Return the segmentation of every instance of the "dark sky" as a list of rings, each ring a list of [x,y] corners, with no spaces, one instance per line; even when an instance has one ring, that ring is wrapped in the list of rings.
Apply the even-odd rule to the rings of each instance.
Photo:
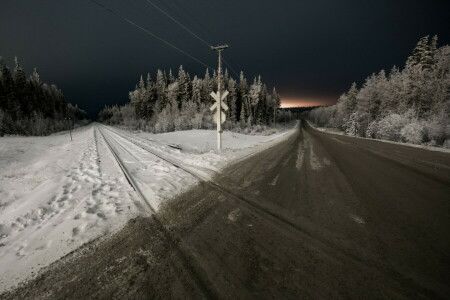
[[[319,0],[306,1],[296,0],[271,1],[267,0],[151,0],[210,44],[228,43],[231,47],[223,54],[235,70],[243,70],[249,80],[260,73],[269,88],[276,86],[285,104],[294,102],[300,105],[333,103],[341,93],[347,90],[353,81],[362,84],[365,77],[382,69],[389,69],[394,65],[402,66],[420,36],[439,34],[439,45],[450,44],[450,0],[375,0],[371,1]],[[44,81],[55,84],[62,89],[68,101],[79,104],[93,116],[106,104],[125,103],[128,99],[128,91],[133,89],[141,74],[151,73],[154,78],[157,68],[177,70],[180,63],[192,75],[204,75],[205,67],[123,21],[87,0],[64,1],[60,0],[3,0],[0,5],[0,53],[12,69],[13,57],[17,55],[28,74],[36,66]],[[211,50],[143,0],[97,0],[211,66],[216,67],[216,56]]]

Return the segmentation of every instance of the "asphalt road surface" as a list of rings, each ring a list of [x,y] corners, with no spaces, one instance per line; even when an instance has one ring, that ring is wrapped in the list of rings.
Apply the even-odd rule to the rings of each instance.
[[[60,260],[36,278],[13,291],[0,296],[5,299],[104,298],[210,298],[236,299],[249,298],[304,299],[369,299],[397,299],[450,298],[450,154],[382,142],[322,133],[301,122],[298,132],[286,141],[228,167],[210,183],[202,183],[169,203],[161,212],[150,218],[134,219],[121,231],[110,238],[94,242]]]

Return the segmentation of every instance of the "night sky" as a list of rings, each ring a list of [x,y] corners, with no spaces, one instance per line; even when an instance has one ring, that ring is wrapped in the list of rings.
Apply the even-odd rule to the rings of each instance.
[[[401,66],[421,36],[439,34],[439,45],[450,44],[450,1],[442,0],[330,1],[271,0],[188,0],[151,0],[211,45],[227,43],[231,47],[223,54],[235,71],[243,70],[249,80],[259,74],[270,89],[275,86],[280,94],[284,105],[293,104],[302,106],[334,103],[340,94],[348,89],[354,80],[361,85],[367,76],[382,69],[389,69],[394,65]],[[12,69],[14,56],[18,56],[28,75],[37,66],[43,81],[55,84],[62,89],[68,101],[78,104],[94,117],[106,105],[128,102],[128,92],[133,89],[141,74],[151,73],[154,79],[157,68],[177,71],[181,63],[190,74],[203,76],[205,67],[104,10],[89,0],[64,1],[58,0],[3,0],[0,5],[0,54]],[[217,62],[216,54],[144,0],[97,0],[100,2],[214,68]]]

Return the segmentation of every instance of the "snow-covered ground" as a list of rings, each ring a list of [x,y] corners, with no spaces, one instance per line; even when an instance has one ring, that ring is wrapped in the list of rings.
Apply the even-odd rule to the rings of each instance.
[[[195,130],[162,134],[134,133],[96,124],[74,130],[72,143],[67,132],[45,137],[0,137],[0,291],[9,288],[87,242],[118,229],[134,216],[151,212],[128,182],[104,140],[103,135],[118,155],[152,207],[157,210],[160,204],[192,186],[198,180],[182,170],[149,153],[145,148],[200,175],[206,179],[231,162],[253,154],[289,136],[293,130],[270,136],[249,136],[227,132],[223,133],[223,144],[225,149],[221,152],[214,150],[216,139],[215,131]],[[181,145],[181,150],[172,148],[168,144]]]
[[[217,140],[216,130],[192,130],[155,134],[144,132],[130,132],[114,128],[114,131],[120,134],[122,133],[135,138],[135,140],[144,144],[154,150],[169,156],[171,160],[181,164],[188,168],[190,167],[195,168],[196,173],[205,176],[205,179],[217,172],[232,161],[245,157],[270,146],[281,138],[293,132],[294,126],[285,131],[267,136],[261,135],[247,135],[225,131],[222,135],[222,151],[216,150]],[[171,147],[172,146],[180,146],[181,150]]]

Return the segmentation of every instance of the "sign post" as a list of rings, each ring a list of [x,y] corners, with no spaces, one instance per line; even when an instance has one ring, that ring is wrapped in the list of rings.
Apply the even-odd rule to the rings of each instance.
[[[213,118],[217,125],[217,149],[220,150],[222,149],[221,142],[221,136],[222,132],[221,125],[226,119],[226,115],[222,111],[221,109],[228,110],[228,107],[223,101],[228,94],[228,90],[222,93],[221,86],[221,78],[222,70],[221,63],[222,65],[221,56],[221,52],[229,47],[227,45],[223,45],[221,46],[211,47],[212,50],[218,52],[218,89],[217,93],[212,92],[210,95],[216,100],[216,103],[211,106],[210,110],[212,111],[216,108],[216,111]]]
[[[72,136],[72,132],[71,134],[72,129],[71,122],[71,118],[69,117],[64,118],[68,121],[69,127],[69,131],[71,139],[71,141],[73,141]]]

